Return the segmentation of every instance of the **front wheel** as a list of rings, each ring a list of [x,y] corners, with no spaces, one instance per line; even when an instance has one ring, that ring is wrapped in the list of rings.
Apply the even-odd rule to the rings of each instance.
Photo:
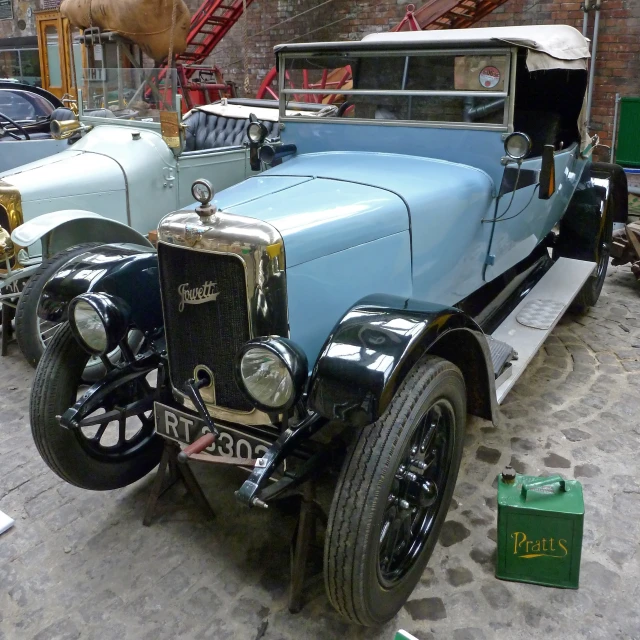
[[[60,416],[75,403],[78,395],[84,391],[82,377],[88,357],[71,333],[68,323],[64,323],[54,335],[37,368],[31,394],[30,415],[32,434],[39,453],[50,468],[61,478],[71,484],[90,490],[108,490],[127,486],[149,473],[159,462],[163,447],[162,438],[155,433],[152,405],[154,390],[146,378],[135,379],[113,388],[91,415],[84,419],[79,428],[71,430],[60,426]]]
[[[381,625],[394,617],[414,589],[434,548],[450,503],[461,460],[466,413],[466,394],[464,380],[459,369],[451,363],[438,357],[428,356],[419,363],[404,382],[382,417],[374,424],[361,431],[342,468],[330,511],[324,553],[325,584],[330,602],[348,621],[369,626]]]

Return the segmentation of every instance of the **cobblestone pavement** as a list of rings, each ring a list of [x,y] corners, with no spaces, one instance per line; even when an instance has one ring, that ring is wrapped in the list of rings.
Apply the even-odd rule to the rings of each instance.
[[[640,638],[640,553],[640,475],[638,471],[640,432],[640,288],[626,267],[611,270],[599,305],[583,318],[564,318],[507,400],[498,426],[476,419],[468,425],[466,450],[453,504],[440,541],[421,582],[396,620],[380,630],[363,630],[343,624],[329,606],[321,578],[311,583],[304,612],[292,616],[286,609],[289,549],[294,519],[282,510],[246,510],[235,503],[232,493],[244,476],[240,471],[195,468],[219,516],[209,522],[180,487],[163,497],[162,513],[149,529],[140,525],[152,475],[124,490],[95,494],[65,485],[42,463],[31,440],[28,422],[28,400],[33,373],[15,350],[2,361],[0,413],[0,509],[16,518],[16,527],[0,537],[0,640],[151,639],[198,638],[279,639],[391,639],[396,628],[405,628],[422,640],[434,638],[461,640],[504,638]],[[587,508],[580,589],[572,591],[499,581],[493,577],[496,533],[496,473],[509,462],[519,471],[543,475],[558,472],[583,482]]]

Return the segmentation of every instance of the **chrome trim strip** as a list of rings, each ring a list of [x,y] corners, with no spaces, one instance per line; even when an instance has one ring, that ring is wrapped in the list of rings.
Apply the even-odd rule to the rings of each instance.
[[[480,130],[486,130],[498,132],[508,132],[508,126],[501,124],[480,124],[440,122],[385,120],[345,118],[333,118],[327,117],[310,119],[305,117],[283,117],[280,122],[306,122],[318,124],[324,122],[329,122],[333,124],[352,125],[350,124],[360,125],[404,127],[416,128],[420,127],[427,128],[459,129]]]
[[[309,89],[301,88],[299,89],[283,89],[282,94],[287,95],[309,94],[312,95],[360,95],[414,97],[474,97],[497,98],[507,97],[508,93],[504,91],[499,92],[489,91],[422,90],[381,90],[359,89]]]
[[[78,119],[84,124],[95,126],[104,125],[120,126],[129,127],[135,129],[140,129],[156,131],[160,134],[160,123],[152,122],[146,122],[139,120],[129,120],[81,115]]]
[[[509,69],[508,74],[509,82],[509,86],[507,90],[510,94],[510,99],[506,101],[505,108],[508,108],[507,122],[508,132],[513,134],[514,130],[514,118],[516,94],[516,74],[518,49],[515,47],[511,49],[511,56],[509,62]]]
[[[269,335],[289,336],[284,242],[279,232],[271,225],[261,220],[219,212],[207,218],[202,218],[194,211],[179,211],[166,216],[160,223],[158,229],[158,241],[163,244],[197,252],[234,256],[243,263],[246,277],[249,332],[251,338]],[[205,403],[212,417],[227,421],[258,425],[273,425],[268,415],[255,409],[250,412],[237,411]],[[174,387],[175,392],[184,400],[189,401],[182,391]],[[161,289],[162,296],[167,293]]]
[[[300,45],[310,47],[303,51],[286,51],[281,47],[275,52],[282,58],[308,58],[314,56],[331,56],[342,51],[350,53],[357,57],[372,57],[415,56],[426,56],[449,55],[453,56],[464,55],[508,55],[509,49],[507,43],[502,47],[451,48],[425,49],[425,43],[416,42],[413,48],[407,47],[408,43],[404,42],[404,48],[394,48],[393,44],[388,42],[382,43],[378,42],[375,47],[371,45],[362,51],[358,48],[363,45],[363,41],[353,42],[346,41],[338,43],[312,43],[308,45]],[[322,48],[328,44],[335,46],[329,48]],[[279,45],[283,47],[288,45]]]
[[[216,155],[227,152],[241,150],[245,148],[243,145],[233,145],[235,146],[230,146],[214,148],[210,149],[205,149],[193,151],[186,151],[181,154],[181,158],[190,157],[195,157],[209,155]]]
[[[269,415],[257,409],[255,409],[250,412],[244,412],[227,409],[210,403],[205,400],[205,405],[212,418],[227,422],[251,426],[264,426],[273,427],[276,423],[272,421]],[[197,413],[197,410],[190,399],[184,394],[174,388],[174,394],[178,396],[178,399],[184,406]],[[282,416],[278,416],[279,422]]]

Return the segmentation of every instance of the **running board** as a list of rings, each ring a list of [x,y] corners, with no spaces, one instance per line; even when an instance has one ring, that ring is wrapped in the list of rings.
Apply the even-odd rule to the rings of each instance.
[[[507,394],[519,378],[571,303],[595,269],[596,263],[560,257],[556,262],[491,336],[495,340],[507,343],[517,352],[518,358],[511,363],[511,374],[505,380],[502,376],[496,382],[497,403],[502,403]]]

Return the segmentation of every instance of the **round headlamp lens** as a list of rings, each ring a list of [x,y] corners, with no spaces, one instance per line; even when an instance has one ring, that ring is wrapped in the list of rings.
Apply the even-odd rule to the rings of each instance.
[[[258,143],[262,142],[263,138],[263,126],[258,122],[254,122],[248,125],[247,135],[250,141],[254,143]]]
[[[73,309],[73,320],[77,333],[89,349],[98,353],[102,353],[106,351],[108,343],[107,332],[101,317],[93,306],[86,301],[80,300],[75,305]]]
[[[277,355],[266,349],[259,347],[248,350],[242,357],[240,365],[241,377],[247,391],[254,400],[267,407],[277,409],[286,405],[294,395],[294,387],[293,380],[289,371],[283,362]]]
[[[508,137],[505,144],[505,150],[508,156],[513,159],[524,159],[529,153],[531,144],[529,139],[526,135],[519,133],[515,133]]]

